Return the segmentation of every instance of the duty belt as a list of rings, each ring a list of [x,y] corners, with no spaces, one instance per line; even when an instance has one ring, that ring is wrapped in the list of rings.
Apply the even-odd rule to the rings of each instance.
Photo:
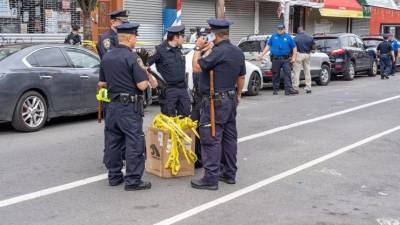
[[[290,58],[290,56],[271,56],[271,60],[286,60]]]
[[[231,91],[217,92],[215,92],[214,97],[213,95],[214,99],[222,99],[226,97],[232,98],[236,97],[236,91],[232,90]],[[204,98],[210,99],[212,97],[209,95],[203,95],[203,99]]]
[[[120,102],[125,105],[129,104],[130,103],[134,103],[139,101],[142,100],[143,97],[140,95],[134,95],[127,93],[119,93],[121,94],[117,94],[113,96],[112,95],[111,102]]]
[[[186,82],[185,81],[181,81],[179,82],[171,83],[167,83],[166,87],[169,88],[187,88]]]

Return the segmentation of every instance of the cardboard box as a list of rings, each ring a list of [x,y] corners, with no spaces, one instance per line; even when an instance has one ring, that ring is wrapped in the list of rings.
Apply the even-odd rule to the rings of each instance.
[[[168,160],[171,150],[171,141],[169,132],[159,129],[149,127],[147,132],[146,141],[146,153],[147,157],[145,166],[146,168],[146,172],[160,177],[167,178],[175,177],[192,176],[194,175],[194,163],[189,164],[186,159],[183,153],[179,152],[179,159],[181,167],[179,173],[175,176],[172,175],[170,169],[165,169],[165,166]],[[194,153],[195,151],[195,134],[190,130],[185,131],[192,139],[191,148]]]

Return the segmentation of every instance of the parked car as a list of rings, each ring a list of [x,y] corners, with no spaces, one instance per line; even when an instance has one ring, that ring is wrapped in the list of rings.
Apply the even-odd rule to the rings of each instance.
[[[336,34],[318,34],[313,36],[316,42],[317,49],[327,54],[330,58],[332,75],[343,74],[344,80],[353,80],[357,73],[363,71],[367,71],[369,76],[376,76],[378,69],[377,62],[374,56],[366,48],[363,42],[357,35],[349,33],[338,33]]]
[[[269,53],[265,55],[263,60],[259,61],[257,59],[258,54],[264,49],[266,42],[272,35],[251,35],[247,37],[242,38],[238,45],[242,50],[245,54],[246,59],[261,69],[263,75],[263,79],[264,83],[272,82],[272,64],[270,58]],[[311,67],[311,73],[312,79],[316,81],[318,85],[327,85],[330,81],[330,63],[328,55],[324,53],[319,52],[311,53],[311,57],[310,61]],[[302,70],[301,74],[300,79],[305,80],[304,73]]]
[[[245,84],[242,91],[246,94],[250,96],[254,96],[258,95],[263,85],[262,74],[260,68],[246,61],[246,67]],[[188,86],[191,91],[193,89],[193,85],[192,62],[194,51],[195,44],[184,44],[182,50],[183,54],[185,55],[186,61],[186,69],[188,81]],[[153,101],[157,101],[157,94],[153,90]],[[151,66],[152,71],[158,73],[155,64]]]
[[[88,114],[96,112],[98,103],[95,96],[99,74],[100,60],[96,54],[82,47],[60,44],[21,44],[0,47],[0,121],[9,121],[16,130],[29,132],[41,129],[48,120],[55,117]]]
[[[384,40],[382,36],[365,36],[367,37],[362,37],[363,42],[367,50],[376,58],[377,58],[377,48],[380,43]],[[400,60],[397,60],[396,65],[398,67],[400,67]],[[378,62],[378,64],[378,69],[380,66]],[[400,42],[399,43],[400,45]]]

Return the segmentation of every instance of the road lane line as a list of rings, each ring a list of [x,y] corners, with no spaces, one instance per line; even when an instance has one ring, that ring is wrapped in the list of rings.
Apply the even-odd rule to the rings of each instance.
[[[387,135],[400,130],[400,125],[391,129],[382,132],[364,139],[355,143],[339,149],[335,151],[294,168],[266,179],[258,182],[254,184],[238,190],[226,195],[191,209],[169,218],[155,224],[153,225],[169,225],[174,224],[195,215],[207,210],[235,199],[273,183],[290,176],[326,161],[349,151]]]
[[[311,119],[297,122],[292,124],[275,128],[251,135],[243,137],[238,139],[238,143],[244,142],[276,133],[293,128],[312,123],[327,119],[352,112],[384,103],[395,100],[400,99],[400,95],[387,98],[376,101],[358,106],[344,110]],[[12,205],[26,201],[45,196],[68,190],[85,185],[106,179],[107,179],[107,173],[99,175],[76,181],[62,185],[34,192],[27,194],[14,197],[0,201],[0,208]]]

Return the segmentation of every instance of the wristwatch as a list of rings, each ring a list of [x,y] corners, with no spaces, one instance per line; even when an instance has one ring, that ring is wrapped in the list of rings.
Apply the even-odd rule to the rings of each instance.
[[[196,51],[201,51],[201,48],[197,46],[193,49]]]

